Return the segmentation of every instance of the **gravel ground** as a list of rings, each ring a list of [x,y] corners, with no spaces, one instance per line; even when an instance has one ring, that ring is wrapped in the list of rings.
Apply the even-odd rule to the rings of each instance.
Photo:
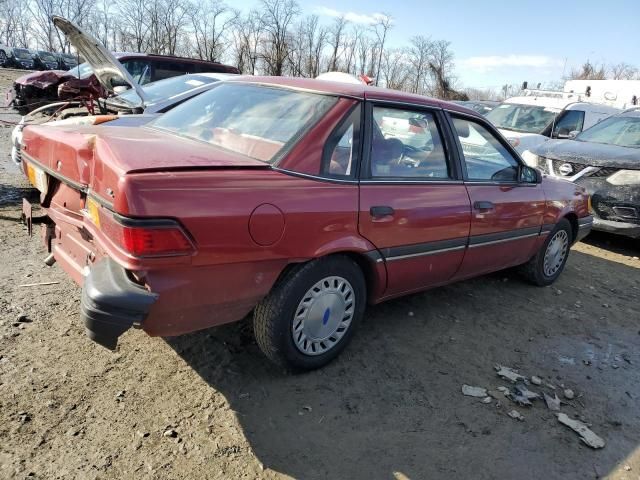
[[[78,316],[80,289],[56,266],[46,268],[38,231],[30,238],[19,221],[21,196],[33,195],[18,169],[8,161],[10,129],[0,122],[0,437],[0,478],[87,479],[155,478],[160,479],[241,478],[360,479],[627,478],[640,478],[640,403],[640,306],[640,247],[637,243],[605,235],[593,235],[573,248],[566,270],[554,287],[532,288],[512,272],[498,273],[369,308],[354,342],[337,361],[320,371],[289,377],[271,366],[260,353],[245,322],[171,339],[150,338],[140,331],[126,332],[116,353],[108,351],[86,339]],[[592,450],[537,400],[532,407],[517,407],[496,390],[507,383],[495,375],[494,364],[510,365],[526,375],[538,375],[547,386],[531,386],[531,390],[562,393],[565,387],[573,390],[576,398],[562,405],[562,412],[586,422],[607,444],[602,450]],[[462,383],[488,388],[495,397],[489,404],[461,394]],[[16,73],[0,70],[0,87],[6,88]],[[18,116],[0,109],[0,120],[17,121]],[[524,422],[507,416],[514,408],[524,416]],[[39,282],[58,282],[47,286],[22,286]]]

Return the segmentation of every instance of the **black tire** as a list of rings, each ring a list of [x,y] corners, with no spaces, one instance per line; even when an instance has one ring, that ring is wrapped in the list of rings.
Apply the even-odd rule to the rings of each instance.
[[[5,67],[7,62],[7,57],[6,53],[2,50],[0,50],[0,66]]]
[[[556,226],[548,235],[544,243],[537,253],[526,263],[520,267],[520,272],[526,280],[535,285],[542,286],[547,286],[555,282],[564,269],[568,258],[571,245],[574,237],[571,224],[567,219],[561,219]],[[551,275],[547,275],[544,268],[545,256],[551,242],[562,231],[567,235],[568,243],[567,250],[561,263],[555,272]]]
[[[291,371],[304,371],[320,368],[336,358],[349,342],[364,313],[366,305],[366,286],[363,274],[357,263],[344,255],[333,255],[308,262],[292,268],[273,288],[269,295],[258,304],[254,311],[254,333],[259,347],[271,361]],[[296,310],[306,294],[316,283],[330,276],[338,276],[347,280],[351,285],[354,296],[354,305],[352,317],[349,325],[342,337],[327,351],[321,354],[307,355],[295,345],[292,330]]]

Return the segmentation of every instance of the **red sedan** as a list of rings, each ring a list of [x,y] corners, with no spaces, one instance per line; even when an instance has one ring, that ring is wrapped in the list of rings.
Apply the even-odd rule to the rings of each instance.
[[[586,192],[575,184],[542,176],[540,172],[525,165],[507,141],[482,116],[454,104],[384,89],[316,80],[276,78],[246,78],[224,82],[142,127],[26,127],[23,139],[23,167],[34,185],[41,191],[41,202],[49,218],[44,231],[45,243],[55,259],[83,288],[81,314],[90,338],[113,349],[119,336],[133,326],[155,336],[173,336],[241,319],[253,311],[256,340],[269,359],[293,369],[313,369],[328,363],[348,344],[368,305],[520,264],[525,277],[537,285],[550,285],[562,272],[572,244],[588,233],[592,224]]]

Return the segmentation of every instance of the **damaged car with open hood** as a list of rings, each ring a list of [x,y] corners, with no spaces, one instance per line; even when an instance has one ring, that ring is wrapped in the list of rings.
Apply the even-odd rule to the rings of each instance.
[[[90,100],[57,102],[45,105],[26,114],[14,128],[11,135],[12,145],[11,158],[19,165],[21,161],[22,131],[26,125],[42,124],[51,127],[78,125],[106,125],[111,126],[140,125],[151,120],[183,102],[210,89],[215,83],[238,75],[223,73],[208,73],[190,74],[172,77],[141,85],[135,79],[116,57],[91,35],[65,20],[58,20],[56,24],[66,33],[70,33],[68,39],[88,60],[89,69],[99,73],[94,77],[104,92],[105,98],[96,97]]]
[[[109,75],[110,71],[93,71],[91,59],[82,55],[87,61],[68,71],[56,70],[48,70],[30,73],[19,78],[14,82],[10,103],[21,112],[27,112],[44,105],[62,100],[91,101],[97,98],[104,98],[107,94],[102,87],[102,83],[95,78]],[[139,85],[143,85],[150,82],[180,75],[209,72],[239,74],[239,70],[235,67],[219,63],[196,59],[141,53],[115,53],[114,55]],[[77,48],[80,43],[87,41],[86,35],[73,23],[61,17],[53,16],[53,24],[63,32],[69,41]],[[127,84],[119,86],[128,88]],[[83,50],[77,49],[82,54]]]
[[[572,140],[550,141],[533,150],[538,167],[549,175],[566,179],[584,187],[591,195],[591,210],[594,217],[593,230],[600,230],[634,238],[640,238],[640,109],[636,108],[608,118],[580,133],[572,132]]]

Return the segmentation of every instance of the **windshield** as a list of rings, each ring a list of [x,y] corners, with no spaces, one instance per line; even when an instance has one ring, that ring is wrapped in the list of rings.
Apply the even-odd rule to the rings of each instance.
[[[496,126],[504,129],[527,133],[534,133],[539,134],[552,122],[557,114],[561,111],[558,109],[534,105],[509,104],[503,103],[498,106],[485,116]]]
[[[640,116],[615,116],[606,119],[579,134],[575,139],[581,141],[616,145],[625,147],[640,148]]]
[[[284,148],[296,140],[335,103],[335,97],[295,91],[274,87],[228,83],[221,83],[209,91],[176,107],[153,122],[153,126],[173,132],[182,136],[203,141],[236,153],[267,162],[273,162]]]
[[[13,51],[15,56],[18,58],[25,59],[29,59],[32,57],[30,51],[26,49],[14,49]]]
[[[92,68],[88,62],[85,62],[69,70],[68,73],[69,73],[77,77],[82,79],[91,76],[93,72]]]
[[[56,60],[54,56],[50,53],[45,51],[38,51],[38,56],[45,61],[56,62]]]
[[[219,80],[211,77],[196,75],[183,75],[153,82],[146,84],[143,88],[148,100],[145,104],[152,105],[163,100],[168,100],[190,90],[198,88],[204,85],[215,83]],[[134,90],[128,90],[110,100],[117,102],[135,106],[140,104],[140,99]]]

